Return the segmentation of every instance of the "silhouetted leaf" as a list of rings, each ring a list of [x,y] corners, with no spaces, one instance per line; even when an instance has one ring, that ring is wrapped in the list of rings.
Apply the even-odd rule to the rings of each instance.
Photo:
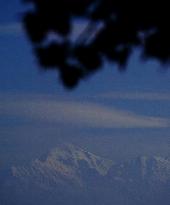
[[[47,28],[46,22],[44,22],[40,15],[36,13],[30,12],[26,14],[25,13],[24,20],[24,25],[28,35],[29,35],[30,38],[33,43],[41,42],[45,37],[48,31],[48,26]]]
[[[39,63],[44,67],[52,67],[63,66],[65,63],[67,55],[67,48],[66,44],[62,45],[64,44],[51,43],[49,46],[45,47],[39,47],[35,49],[36,53],[39,60]]]
[[[31,40],[40,65],[46,69],[51,68],[57,69],[60,73],[63,83],[70,88],[78,84],[79,81],[95,71],[102,67],[103,59],[108,60],[118,65],[120,70],[125,69],[129,57],[132,51],[137,47],[142,48],[143,55],[147,58],[155,58],[162,62],[170,62],[170,37],[169,24],[170,14],[168,1],[138,0],[139,1],[125,0],[52,0],[26,0],[34,5],[34,9],[25,13],[23,17],[23,21],[25,29]],[[84,21],[88,24],[87,28],[83,30],[74,42],[72,39],[71,32],[77,18],[78,18]],[[47,37],[50,32],[60,37],[60,41],[57,40],[49,44],[47,42]],[[80,30],[82,30],[81,26],[79,22]],[[62,43],[67,41],[69,43]]]
[[[83,75],[82,71],[79,67],[68,65],[66,65],[61,72],[60,76],[61,76],[62,81],[67,88],[73,88],[77,85],[79,81],[82,77]]]
[[[88,46],[89,47],[85,46],[87,47],[80,46],[82,47],[77,47],[75,51],[75,54],[80,63],[84,66],[89,70],[94,70],[98,68],[101,64],[101,59],[98,53],[96,52],[95,51],[92,47]]]

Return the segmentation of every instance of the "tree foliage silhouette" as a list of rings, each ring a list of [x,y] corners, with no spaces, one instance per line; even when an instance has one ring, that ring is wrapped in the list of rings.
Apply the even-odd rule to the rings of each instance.
[[[126,67],[127,61],[131,53],[136,47],[140,47],[145,58],[154,58],[164,63],[168,63],[170,58],[170,34],[169,23],[170,15],[168,1],[138,0],[139,1],[125,0],[28,0],[25,2],[34,4],[34,9],[25,12],[23,16],[23,21],[24,27],[33,45],[34,51],[41,66],[45,69],[54,69],[58,70],[64,85],[71,88],[77,85],[80,80],[93,73],[102,67],[104,61],[108,60],[119,65],[120,70]],[[78,19],[87,22],[87,26],[77,38],[74,42],[70,37],[72,32],[73,24]],[[51,41],[46,41],[51,33],[57,37]]]

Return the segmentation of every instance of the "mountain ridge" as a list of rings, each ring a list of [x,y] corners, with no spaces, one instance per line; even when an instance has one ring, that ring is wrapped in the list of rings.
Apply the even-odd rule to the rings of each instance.
[[[24,204],[33,205],[35,204],[34,198],[38,204],[45,205],[50,202],[51,205],[59,204],[68,205],[78,204],[87,205],[110,205],[114,204],[123,205],[143,205],[147,204],[154,205],[170,205],[170,157],[152,156],[140,156],[124,161],[115,161],[101,157],[76,146],[72,144],[66,144],[68,145],[59,146],[53,149],[46,155],[44,155],[23,166],[15,166],[11,167],[11,176],[5,185],[4,188],[6,195],[10,190],[20,202],[14,203],[20,205]],[[11,205],[11,201],[7,204]],[[32,200],[30,197],[31,194]]]
[[[32,163],[31,161],[30,167],[20,166],[22,167],[17,167],[13,166],[11,169],[12,171],[12,175],[17,178],[24,178],[33,176],[37,178],[38,180],[39,176],[40,176],[44,178],[44,179],[53,180],[56,184],[60,182],[63,177],[73,182],[77,182],[81,187],[82,185],[81,173],[79,173],[80,161],[85,161],[90,170],[91,169],[93,170],[100,175],[105,176],[112,165],[113,162],[111,160],[107,160],[82,149],[75,146],[71,144],[66,144],[68,145],[64,145],[64,148],[60,148],[60,147],[53,149],[47,156],[45,160],[35,159]]]

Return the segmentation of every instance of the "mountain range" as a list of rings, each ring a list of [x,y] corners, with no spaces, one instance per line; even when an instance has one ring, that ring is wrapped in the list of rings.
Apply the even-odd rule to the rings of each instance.
[[[154,205],[170,205],[170,157],[152,156],[153,157],[139,156],[133,159],[126,160],[122,162],[103,158],[71,144],[66,144],[68,145],[59,146],[39,158],[35,159],[23,166],[12,166],[9,172],[8,180],[4,180],[3,186],[3,197],[1,198],[2,204],[9,205],[18,205],[22,204],[27,205],[39,205],[52,204],[71,205],[75,204],[90,205]],[[7,197],[11,192],[11,198]]]

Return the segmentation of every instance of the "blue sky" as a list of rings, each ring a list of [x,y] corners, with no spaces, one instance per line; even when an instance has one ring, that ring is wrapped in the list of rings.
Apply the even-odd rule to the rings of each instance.
[[[81,82],[75,90],[71,91],[64,89],[59,80],[56,72],[51,71],[45,72],[40,69],[32,52],[31,46],[20,24],[20,14],[23,9],[20,1],[12,0],[0,1],[0,67],[1,71],[0,80],[0,126],[3,130],[7,129],[10,134],[12,129],[18,129],[19,134],[21,126],[26,130],[22,132],[28,132],[31,127],[41,127],[48,129],[49,126],[62,126],[64,130],[70,128],[88,130],[86,134],[95,130],[111,130],[114,136],[115,129],[126,129],[126,133],[132,132],[132,129],[145,129],[144,133],[157,130],[161,133],[168,133],[170,126],[170,107],[169,103],[170,99],[170,70],[164,68],[155,61],[144,62],[139,58],[140,54],[139,49],[134,53],[129,61],[127,71],[122,73],[118,72],[115,65],[106,64],[102,71]]]

